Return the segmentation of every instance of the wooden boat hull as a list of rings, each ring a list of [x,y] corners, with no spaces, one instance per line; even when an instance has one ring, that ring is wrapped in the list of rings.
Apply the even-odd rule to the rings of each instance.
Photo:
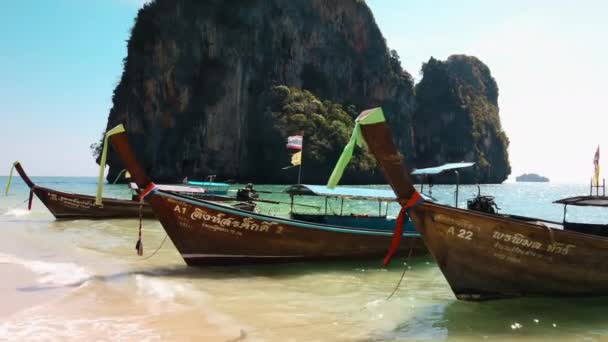
[[[608,296],[608,238],[575,232],[561,229],[555,222],[488,214],[418,201],[419,195],[413,186],[407,169],[393,142],[381,109],[376,108],[362,113],[356,120],[360,127],[360,131],[369,149],[375,157],[402,206],[408,209],[410,217],[458,299],[469,300],[481,300],[525,296],[565,297]]]
[[[564,230],[553,229],[536,224],[480,213],[426,203],[411,212],[411,218],[452,289],[458,299],[469,300],[480,300],[524,296],[608,296],[608,239]]]
[[[21,164],[17,162],[13,165],[32,193],[36,195],[40,200],[48,209],[56,219],[106,219],[129,218],[138,218],[140,215],[140,205],[142,218],[156,218],[155,214],[148,203],[141,204],[136,200],[106,198],[102,198],[102,206],[96,205],[96,198],[93,196],[64,192],[35,185],[25,172]],[[240,209],[252,211],[255,209],[255,204],[247,202],[238,202],[231,205]],[[225,196],[207,195],[203,194],[197,196],[205,196],[215,201],[234,201],[234,199]]]
[[[350,228],[320,225],[306,222],[278,218],[220,206],[206,201],[197,201],[177,195],[160,192],[149,195],[148,199],[167,233],[187,264],[192,266],[298,262],[305,261],[339,259],[376,258],[380,259],[386,252],[392,233],[386,230],[380,231],[372,229]],[[428,254],[423,242],[417,233],[408,233],[399,251],[403,255],[413,255]]]
[[[127,218],[135,218],[139,217],[140,203],[135,201],[105,198],[102,201],[103,205],[98,207],[95,203],[95,197],[92,196],[68,193],[42,187],[35,186],[31,189],[34,193],[53,215],[57,219],[104,219]],[[154,213],[147,203],[143,203],[142,210],[142,218],[155,218]]]
[[[137,161],[129,146],[126,132],[113,135],[110,139],[115,151],[128,170],[139,188],[145,189],[142,194],[150,204],[168,235],[188,265],[194,266],[213,265],[231,265],[292,262],[337,259],[376,258],[380,259],[385,254],[392,237],[392,232],[361,228],[348,228],[317,224],[264,215],[222,206],[212,202],[190,198],[157,190]],[[428,252],[417,233],[408,233],[399,251],[401,254],[416,255]]]
[[[140,202],[129,200],[102,198],[102,206],[97,206],[95,203],[96,198],[93,196],[69,193],[38,186],[33,183],[19,162],[15,162],[13,166],[23,180],[30,189],[48,209],[56,219],[99,219],[122,218],[135,218],[139,217],[140,211]],[[148,204],[144,202],[141,212],[143,218],[155,218],[154,213]]]

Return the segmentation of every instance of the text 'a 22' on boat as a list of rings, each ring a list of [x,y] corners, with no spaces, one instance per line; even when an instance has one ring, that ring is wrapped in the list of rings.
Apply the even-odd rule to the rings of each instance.
[[[608,238],[592,231],[598,226],[554,222],[538,219],[493,214],[461,209],[419,200],[419,195],[413,186],[407,169],[393,142],[391,132],[386,122],[381,108],[375,108],[361,113],[356,120],[356,128],[353,134],[363,139],[378,162],[403,209],[407,212],[458,299],[467,300],[483,300],[514,297],[584,297],[608,295]],[[567,205],[581,205],[608,206],[608,198],[601,196],[589,196],[579,199],[565,199],[557,202]]]

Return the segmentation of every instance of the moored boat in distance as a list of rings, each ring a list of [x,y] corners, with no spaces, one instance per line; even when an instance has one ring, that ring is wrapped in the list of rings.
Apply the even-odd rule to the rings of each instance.
[[[319,260],[369,258],[380,257],[385,253],[387,244],[391,241],[391,232],[370,227],[346,227],[281,218],[224,207],[211,202],[182,196],[158,189],[148,178],[136,160],[129,146],[126,133],[122,132],[114,135],[110,139],[115,151],[128,170],[139,188],[145,189],[142,194],[150,204],[170,238],[187,264],[192,266],[215,265],[230,265],[264,263],[276,263]],[[405,254],[409,252],[426,252],[418,233],[403,233],[406,240],[398,252]]]
[[[597,235],[581,226],[574,232],[566,225],[539,219],[491,214],[455,208],[427,202],[416,205],[411,201],[419,195],[412,185],[407,169],[393,142],[391,133],[379,107],[362,113],[356,120],[363,138],[380,165],[389,183],[403,206],[407,207],[410,217],[458,299],[467,300],[483,300],[527,296],[574,297],[608,295],[608,238]],[[597,198],[605,207],[608,202],[606,198]],[[573,204],[573,199],[565,199],[562,204]],[[593,204],[587,197],[586,203]]]
[[[30,194],[28,208],[31,208],[34,194],[43,203],[56,219],[105,219],[128,218],[138,218],[141,213],[142,218],[155,218],[154,213],[148,204],[134,199],[101,198],[101,205],[97,205],[95,196],[65,192],[36,185],[29,177],[19,162],[15,162],[13,166],[22,179],[30,189]],[[165,191],[182,192],[191,196],[206,196],[205,191],[199,188],[182,186],[164,185],[160,185]],[[232,204],[242,209],[251,210],[255,209],[255,204],[237,202]],[[209,200],[226,202],[230,201],[235,202],[234,198],[223,197],[219,196],[209,196]]]
[[[229,190],[230,184],[221,182],[215,182],[215,175],[208,176],[207,181],[187,181],[186,184],[198,187],[204,189],[206,193],[210,194],[219,195],[227,195]]]
[[[31,208],[34,193],[42,203],[43,203],[56,219],[99,219],[122,218],[134,218],[139,217],[141,204],[141,216],[145,218],[154,218],[155,216],[148,204],[126,199],[102,198],[103,206],[96,205],[96,197],[87,195],[77,194],[56,190],[36,185],[28,176],[19,162],[15,162],[13,166],[23,180],[30,189],[30,194],[28,208]]]

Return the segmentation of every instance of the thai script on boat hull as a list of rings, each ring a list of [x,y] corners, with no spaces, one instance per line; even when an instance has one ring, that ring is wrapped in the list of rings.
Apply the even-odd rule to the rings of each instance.
[[[84,200],[76,198],[70,198],[59,195],[50,192],[48,198],[52,201],[61,203],[67,207],[79,209],[91,209],[94,205],[94,201],[88,200]]]
[[[174,204],[173,210],[180,218],[180,225],[186,228],[190,228],[193,226],[186,222],[181,223],[185,219],[191,222],[201,222],[202,227],[217,231],[228,232],[237,235],[242,235],[241,231],[247,231],[265,233],[271,233],[282,234],[284,229],[283,226],[275,222],[262,221],[247,217],[233,217],[223,213],[215,213],[196,207],[191,206],[169,198],[169,202]],[[190,211],[191,207],[194,210]]]
[[[537,241],[531,240],[523,235],[518,233],[512,234],[494,231],[492,237],[496,240],[513,244],[518,246],[540,251],[543,250],[550,253],[566,255],[570,252],[570,250],[576,247],[575,245],[562,243],[558,242],[553,242],[549,244],[544,248],[542,243]]]

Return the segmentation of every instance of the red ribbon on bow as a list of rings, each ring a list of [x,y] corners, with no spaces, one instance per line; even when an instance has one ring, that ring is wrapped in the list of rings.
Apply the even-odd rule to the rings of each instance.
[[[140,192],[138,196],[138,199],[141,201],[154,190],[155,190],[156,186],[156,184],[152,182],[150,182],[143,191]]]
[[[398,248],[402,237],[403,227],[406,213],[410,209],[418,204],[421,199],[421,195],[416,190],[409,199],[402,206],[398,215],[396,219],[396,224],[388,252],[383,261],[383,266],[387,266],[391,258]]]

